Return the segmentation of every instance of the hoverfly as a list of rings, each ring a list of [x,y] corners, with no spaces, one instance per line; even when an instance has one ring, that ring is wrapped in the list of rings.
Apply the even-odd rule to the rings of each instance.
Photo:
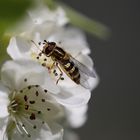
[[[52,68],[54,65],[57,66],[61,73],[59,78],[58,79],[56,83],[62,78],[63,72],[65,72],[68,77],[77,84],[79,85],[79,84],[86,88],[89,88],[89,85],[87,81],[89,77],[91,77],[95,78],[96,76],[95,72],[90,70],[90,69],[71,56],[70,54],[65,51],[61,47],[57,46],[55,42],[49,42],[45,40],[44,40],[43,44],[43,48],[39,54],[38,58],[39,60],[39,56],[44,55],[47,57],[51,57],[51,58],[53,61],[54,62]],[[39,42],[39,45],[41,45],[41,42]],[[32,42],[34,43],[33,40]]]

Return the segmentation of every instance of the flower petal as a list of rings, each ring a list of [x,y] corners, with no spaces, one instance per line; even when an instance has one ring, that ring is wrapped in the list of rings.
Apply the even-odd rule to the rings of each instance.
[[[66,51],[72,55],[74,57],[80,54],[81,53],[85,54],[89,54],[90,52],[88,45],[86,41],[86,38],[82,31],[78,30],[74,28],[60,28],[59,30],[48,38],[48,41],[52,41],[57,43],[57,45],[61,47]],[[60,44],[58,43],[61,42]]]
[[[26,40],[18,36],[16,37],[12,37],[10,40],[7,50],[8,54],[14,59],[18,59],[22,58],[26,59],[27,55],[29,52],[30,48],[29,43],[26,42],[28,41],[24,41]]]
[[[61,26],[65,25],[68,21],[68,17],[67,19],[65,12],[61,7],[57,7],[57,9],[52,11],[53,10],[51,10],[47,7],[43,5],[43,4],[39,2],[35,8],[28,11],[28,13],[31,19],[32,19],[35,24],[42,24],[42,23],[47,21],[47,22],[51,21],[55,21],[57,25]]]
[[[58,93],[59,91],[59,89],[51,79],[46,68],[42,67],[35,62],[33,61],[19,60],[15,60],[17,61],[8,61],[3,65],[1,73],[2,80],[6,86],[7,85],[11,90],[19,90],[27,86],[28,85],[40,85],[45,88],[47,88],[50,92],[54,93]]]
[[[56,98],[57,102],[58,102],[63,105],[67,107],[78,107],[82,105],[87,104],[90,98],[91,94],[92,93],[88,90],[80,86],[76,86],[78,87],[68,88],[61,88],[61,93],[60,93],[56,95],[53,96]]]
[[[59,128],[57,132],[56,133],[52,133],[50,129],[49,131],[48,125],[46,124],[44,125],[40,128],[37,128],[34,130],[33,131],[31,127],[30,129],[32,130],[28,130],[31,136],[32,137],[29,137],[25,135],[24,136],[24,137],[16,130],[13,136],[13,140],[20,140],[18,139],[23,140],[28,140],[26,139],[35,140],[47,140],[45,139],[52,140],[62,140],[63,134],[62,128]]]
[[[15,98],[17,98],[20,102],[20,111],[17,113],[20,114],[16,116],[16,119],[19,125],[20,131],[18,130],[20,133],[21,134],[17,137],[20,138],[22,134],[23,135],[25,140],[26,139],[29,137],[32,139],[37,139],[44,140],[47,138],[51,140],[60,140],[62,139],[63,131],[62,127],[55,123],[61,116],[61,113],[63,116],[63,108],[58,104],[54,98],[52,98],[50,93],[49,92],[49,91],[43,89],[39,86],[33,85],[31,85],[27,87],[15,94]],[[28,108],[24,108],[28,106]]]
[[[9,115],[7,107],[9,103],[8,94],[9,94],[9,90],[0,82],[0,118],[3,118]]]
[[[6,127],[8,121],[7,117],[3,118],[0,118],[0,140],[3,140],[4,137],[4,140],[8,140],[5,134],[6,130],[7,125]]]
[[[73,131],[70,129],[65,129],[64,138],[62,139],[67,140],[80,140],[80,139],[77,133]]]
[[[66,108],[66,111],[65,109],[67,116],[67,120],[70,126],[74,128],[77,128],[82,126],[85,122],[87,118],[87,114],[86,116],[88,106],[87,105],[83,105],[83,106],[72,108]]]

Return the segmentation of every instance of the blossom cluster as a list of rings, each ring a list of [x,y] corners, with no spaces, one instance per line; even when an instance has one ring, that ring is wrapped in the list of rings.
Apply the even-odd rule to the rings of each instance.
[[[0,92],[0,140],[29,140],[27,139],[35,140],[56,140],[69,139],[71,132],[67,129],[72,128],[77,128],[84,124],[86,118],[87,104],[91,96],[91,90],[95,88],[98,82],[98,78],[93,68],[93,60],[89,57],[90,51],[89,46],[87,42],[84,33],[78,29],[68,26],[69,20],[64,10],[60,7],[58,7],[53,11],[41,4],[33,9],[28,11],[28,16],[23,19],[17,26],[13,35],[10,40],[7,48],[7,52],[12,59],[4,63],[1,69]],[[65,69],[58,63],[54,65],[55,60],[50,57],[43,54],[43,48],[46,42],[55,42],[60,49],[61,47],[72,60],[69,60],[69,65],[75,66],[79,70],[80,76],[80,80],[84,80],[78,84],[74,81]],[[81,71],[86,68],[87,72]],[[73,134],[72,139],[76,138]],[[89,75],[95,75],[92,77]]]

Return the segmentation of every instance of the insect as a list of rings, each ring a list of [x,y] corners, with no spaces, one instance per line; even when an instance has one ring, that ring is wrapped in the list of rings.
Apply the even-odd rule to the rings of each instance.
[[[40,57],[43,53],[46,57],[51,57],[54,63],[53,62],[52,69],[53,67],[53,66],[57,66],[60,71],[60,76],[57,81],[57,84],[59,80],[62,79],[63,72],[65,72],[68,77],[77,84],[79,85],[79,84],[86,88],[89,88],[89,85],[87,81],[89,77],[91,77],[95,78],[95,72],[90,70],[90,69],[81,63],[73,57],[68,53],[61,48],[62,47],[57,46],[55,42],[49,42],[45,40],[44,40],[43,44],[43,48],[40,54],[39,55]],[[41,44],[40,42],[39,45]]]

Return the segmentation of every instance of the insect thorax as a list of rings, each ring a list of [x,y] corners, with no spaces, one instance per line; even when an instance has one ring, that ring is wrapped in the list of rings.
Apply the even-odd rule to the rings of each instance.
[[[52,56],[55,57],[56,60],[62,60],[64,58],[66,53],[63,49],[59,47],[55,47],[54,52],[53,50]]]

